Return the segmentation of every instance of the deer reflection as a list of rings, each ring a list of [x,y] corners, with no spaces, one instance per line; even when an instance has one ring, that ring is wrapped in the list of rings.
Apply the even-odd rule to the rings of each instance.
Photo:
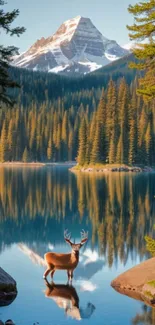
[[[51,277],[53,281],[53,278],[54,274],[56,270],[65,270],[67,271],[68,279],[68,283],[72,282],[74,269],[76,268],[79,262],[79,251],[81,247],[85,244],[88,239],[88,235],[89,234],[84,231],[81,232],[81,242],[77,244],[71,242],[71,234],[68,234],[66,230],[64,233],[64,238],[67,243],[71,246],[72,250],[72,252],[68,254],[60,253],[62,254],[57,253],[49,252],[44,255],[45,260],[47,265],[47,269],[44,273],[43,277],[45,280],[49,273],[51,273]]]
[[[80,307],[79,306],[79,298],[75,288],[73,286],[61,284],[55,284],[54,282],[50,283],[45,279],[46,288],[45,292],[45,296],[49,298],[51,298],[55,301],[59,308],[63,308],[65,311],[66,315],[75,319],[80,320],[86,318],[90,318],[93,313],[95,309],[95,306],[89,302],[86,308],[84,309]]]

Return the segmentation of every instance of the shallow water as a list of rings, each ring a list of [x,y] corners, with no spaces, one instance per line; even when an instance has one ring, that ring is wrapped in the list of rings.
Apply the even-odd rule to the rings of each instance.
[[[0,256],[1,266],[17,280],[18,295],[15,301],[7,307],[0,308],[0,318],[4,321],[9,318],[13,319],[17,325],[30,325],[35,324],[46,325],[75,324],[81,319],[86,325],[103,324],[110,325],[117,324],[121,325],[136,324],[155,324],[155,311],[140,302],[122,295],[114,291],[110,285],[111,280],[121,273],[145,259],[149,256],[146,251],[144,237],[147,233],[153,235],[153,226],[155,222],[155,174],[125,174],[113,173],[105,175],[80,174],[76,175],[68,171],[67,167],[51,167],[33,168],[26,167],[22,168],[0,168]],[[48,251],[66,252],[70,251],[70,247],[64,242],[63,233],[66,228],[72,232],[73,239],[80,240],[80,231],[84,229],[89,231],[89,241],[80,251],[80,261],[74,275],[73,288],[65,287],[67,280],[66,271],[57,271],[54,276],[55,286],[55,292],[48,288],[42,278],[44,269],[42,265],[44,253]],[[72,298],[72,302],[65,299],[66,295]]]

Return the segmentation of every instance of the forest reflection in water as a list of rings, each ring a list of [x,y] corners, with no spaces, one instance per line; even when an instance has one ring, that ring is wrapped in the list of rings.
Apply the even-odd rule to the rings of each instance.
[[[155,325],[155,309],[147,306],[146,305],[142,305],[142,309],[141,313],[136,314],[136,315],[132,320],[132,324],[135,325],[141,324],[146,325]]]
[[[7,246],[13,243],[20,243],[31,244],[32,242],[45,243],[60,244],[63,240],[63,232],[66,227],[75,234],[73,236],[79,236],[79,231],[83,228],[88,230],[92,248],[98,247],[99,255],[103,255],[107,258],[107,262],[110,268],[115,260],[116,265],[118,258],[125,263],[130,253],[132,260],[138,254],[142,259],[146,253],[144,237],[147,234],[152,234],[155,221],[155,174],[128,174],[110,173],[98,175],[80,173],[76,174],[71,173],[66,167],[20,168],[1,168],[0,169],[0,249],[2,250]]]

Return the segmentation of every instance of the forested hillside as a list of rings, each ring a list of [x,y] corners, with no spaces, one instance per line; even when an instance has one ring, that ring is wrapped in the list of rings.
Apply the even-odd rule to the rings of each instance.
[[[137,78],[131,82],[118,78],[114,81],[110,80],[110,75],[103,76],[98,79],[100,83],[94,82],[94,87],[92,87],[91,78],[97,78],[97,75],[89,78],[90,84],[86,82],[84,78],[77,80],[68,79],[57,76],[13,69],[12,71],[18,80],[19,76],[22,87],[19,93],[18,98],[18,102],[14,108],[8,108],[4,107],[0,112],[0,128],[1,132],[0,161],[50,161],[48,162],[75,160],[77,156],[80,165],[91,163],[143,163],[151,165],[155,163],[155,158],[153,154],[155,142],[155,111],[151,104],[144,103],[141,98],[136,96]]]
[[[153,109],[148,104],[144,104],[141,98],[136,96],[137,78],[135,71],[128,69],[128,62],[134,57],[131,55],[111,64],[91,74],[78,79],[68,78],[56,75],[25,70],[12,67],[10,71],[11,78],[20,83],[21,89],[13,88],[11,95],[16,100],[16,104],[13,108],[3,107],[0,112],[0,132],[1,136],[0,147],[0,161],[46,161],[50,162],[74,160],[77,158],[80,165],[99,162],[102,163],[131,163],[142,162],[150,164],[154,163],[153,155],[155,124]]]
[[[112,77],[113,81],[117,81],[124,76],[128,84],[132,82],[137,74],[136,70],[128,68],[129,62],[135,60],[132,54],[131,54],[117,61],[112,63],[107,66],[96,71],[92,73],[79,78],[74,78],[62,76],[50,73],[46,73],[16,68],[14,67],[10,68],[10,75],[12,79],[17,81],[21,85],[21,89],[15,88],[11,91],[11,95],[16,99],[18,98],[18,102],[25,106],[29,104],[34,100],[39,103],[41,102],[48,101],[48,102],[59,97],[69,98],[70,93],[77,92],[82,92],[85,90],[89,90],[101,88],[107,88],[108,83]]]

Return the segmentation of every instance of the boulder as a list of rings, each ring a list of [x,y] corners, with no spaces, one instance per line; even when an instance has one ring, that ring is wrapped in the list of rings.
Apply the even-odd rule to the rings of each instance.
[[[6,321],[5,324],[0,320],[0,325],[15,325],[13,321],[9,319],[9,320]]]
[[[17,289],[15,280],[7,273],[1,268],[0,269],[0,306],[6,306],[10,304],[11,304],[16,297],[17,293]]]
[[[147,260],[132,268],[120,275],[111,282],[111,286],[117,291],[122,294],[124,294],[135,299],[136,299],[140,300],[153,307],[155,307],[155,257],[154,257]]]

